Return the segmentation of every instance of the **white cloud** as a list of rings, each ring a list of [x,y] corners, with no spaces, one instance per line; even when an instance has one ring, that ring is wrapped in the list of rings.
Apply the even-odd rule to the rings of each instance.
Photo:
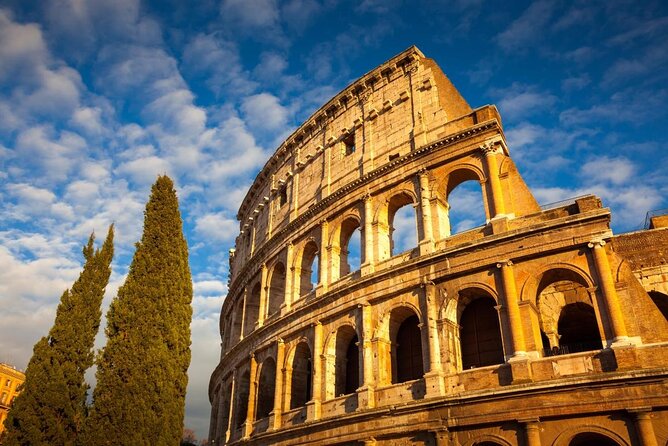
[[[239,230],[239,224],[235,219],[231,219],[219,214],[208,214],[198,217],[196,221],[195,230],[199,236],[216,242],[229,242],[235,238]]]
[[[122,164],[117,168],[116,172],[122,175],[128,175],[134,182],[145,185],[152,184],[156,179],[158,175],[169,174],[171,169],[169,163],[165,160],[156,156],[151,156],[143,158],[139,158]]]
[[[235,23],[240,28],[246,28],[252,30],[256,30],[264,28],[272,28],[276,26],[279,18],[279,14],[278,5],[276,0],[222,0],[220,12],[222,17],[226,22],[231,24]]]
[[[244,98],[241,108],[247,121],[250,126],[257,129],[276,130],[285,126],[288,118],[288,110],[280,104],[278,98],[268,93],[262,93]]]
[[[510,87],[503,89],[496,89],[492,91],[493,95],[499,98],[498,105],[499,110],[506,119],[513,119],[522,118],[549,110],[555,105],[557,98],[549,92],[540,90],[536,87],[517,83],[513,83]]]
[[[514,21],[502,32],[495,37],[501,48],[507,51],[511,51],[525,48],[534,45],[544,33],[547,25],[551,19],[555,6],[554,2],[547,0],[540,0],[533,3]]]
[[[606,156],[598,156],[587,161],[581,168],[581,176],[587,182],[608,182],[616,185],[620,185],[629,181],[634,175],[637,169],[632,161],[624,157],[611,158]]]

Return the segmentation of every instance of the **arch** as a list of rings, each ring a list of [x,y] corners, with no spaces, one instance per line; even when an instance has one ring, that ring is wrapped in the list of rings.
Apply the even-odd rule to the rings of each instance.
[[[544,277],[552,270],[556,271],[561,270],[565,271],[567,277],[577,278],[576,283],[579,283],[586,288],[594,288],[594,282],[590,274],[579,266],[570,263],[560,262],[555,262],[538,269],[534,271],[534,274],[528,277],[523,284],[520,294],[520,301],[529,301],[537,304],[536,300],[539,294],[540,285],[543,281]]]
[[[305,244],[300,257],[300,266],[299,270],[300,290],[299,297],[304,296],[309,293],[314,289],[314,281],[316,285],[319,281],[319,267],[317,260],[319,256],[319,249],[317,244],[314,240],[310,240]],[[316,281],[313,280],[313,276],[315,273]]]
[[[453,190],[462,183],[466,181],[477,181],[482,184],[486,179],[483,171],[478,166],[467,163],[463,163],[455,166],[445,174],[445,180],[443,183],[444,196],[447,198],[452,191]]]
[[[335,396],[345,395],[355,392],[359,386],[360,380],[359,339],[356,330],[350,325],[343,325],[336,331],[335,348]]]
[[[394,195],[388,200],[387,207],[387,218],[389,241],[389,253],[390,257],[413,248],[417,246],[418,242],[417,219],[417,214],[415,208],[417,201],[414,195],[403,191]]]
[[[448,220],[449,235],[454,235],[487,224],[490,217],[487,208],[481,184],[477,179],[461,181],[457,186],[450,190],[446,196],[447,209],[445,214]]]
[[[340,276],[344,276],[359,269],[362,262],[363,252],[361,248],[361,224],[358,216],[347,216],[342,222],[340,227],[338,240],[339,254],[339,266]],[[357,261],[352,263],[351,252]],[[354,245],[350,245],[354,240]]]
[[[553,444],[555,446],[581,446],[593,444],[597,445],[605,446],[609,445],[614,446],[628,446],[628,442],[618,434],[607,428],[589,424],[578,426],[566,430],[558,435]],[[589,438],[596,440],[592,442],[581,442]]]
[[[668,295],[662,293],[657,291],[651,291],[648,293],[654,304],[655,304],[666,320],[668,320]]]
[[[269,282],[269,287],[267,309],[267,317],[270,317],[280,312],[281,305],[284,303],[286,278],[286,269],[283,263],[279,261],[273,266]]]
[[[228,429],[230,413],[230,398],[232,391],[232,382],[230,381],[225,387],[221,398],[222,402],[221,409],[220,407],[221,413],[219,417],[221,421],[217,430],[216,434],[216,438],[224,437]]]
[[[389,321],[389,331],[391,346],[392,372],[392,383],[399,383],[422,378],[424,374],[421,328],[420,320],[417,313],[412,309],[406,306],[401,306],[391,310]]]
[[[496,302],[490,295],[473,295],[464,297],[463,302],[469,301],[464,306],[459,323],[460,329],[461,364],[463,370],[473,368],[500,364],[504,362],[504,352],[498,314],[495,308]]]
[[[236,400],[234,414],[234,427],[237,429],[241,427],[246,421],[248,409],[248,402],[250,386],[250,372],[247,370],[242,373],[238,383],[238,392],[236,392]]]
[[[472,439],[464,443],[463,442],[463,446],[512,446],[512,443],[500,436],[491,434],[483,434]]]
[[[293,409],[304,406],[311,399],[312,391],[312,357],[310,348],[306,342],[299,342],[294,350],[291,365],[291,380],[290,403],[290,409]]]
[[[234,307],[234,311],[232,316],[231,339],[230,337],[231,346],[238,342],[241,338],[242,333],[243,311],[243,299],[238,299],[235,303]]]
[[[244,336],[247,336],[254,330],[259,318],[260,303],[261,295],[261,285],[258,281],[251,289],[250,293],[247,295],[246,302],[244,330]]]
[[[261,364],[259,373],[256,408],[256,420],[268,417],[274,406],[275,387],[276,377],[276,364],[274,359],[268,356]]]

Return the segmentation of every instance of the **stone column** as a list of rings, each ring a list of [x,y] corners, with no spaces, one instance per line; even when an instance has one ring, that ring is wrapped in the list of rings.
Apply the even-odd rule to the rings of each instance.
[[[261,278],[260,297],[257,326],[260,327],[262,326],[264,321],[267,309],[268,290],[269,286],[267,282],[268,273],[268,269],[266,263],[263,263],[261,267]]]
[[[254,421],[255,421],[255,412],[257,389],[257,362],[253,353],[250,356],[250,370],[249,393],[248,400],[246,421],[244,425],[244,437],[248,437],[252,434]]]
[[[372,322],[371,305],[366,303],[357,307],[361,313],[361,330],[362,338],[361,342],[362,352],[363,380],[363,385],[358,391],[358,404],[360,408],[371,408],[375,407],[375,399],[374,392],[375,384],[373,368],[373,356],[372,329]]]
[[[233,371],[229,404],[229,411],[228,420],[226,428],[224,443],[228,442],[231,436],[233,425],[234,419],[236,415],[235,412],[235,403],[237,388],[236,390],[237,382],[237,371],[236,367]]]
[[[540,429],[540,424],[538,419],[528,420],[520,421],[520,423],[524,424],[527,446],[541,446]]]
[[[498,149],[493,142],[487,142],[480,147],[484,155],[485,165],[486,165],[490,187],[489,191],[491,196],[491,200],[493,207],[493,211],[490,209],[490,218],[494,218],[503,216],[506,214],[503,193],[499,177],[499,170],[496,155],[498,153]]]
[[[374,255],[374,245],[373,222],[373,201],[370,195],[364,195],[364,261],[362,266],[362,270],[368,272],[373,272],[374,264],[375,260]]]
[[[606,252],[604,246],[606,241],[600,240],[589,242],[588,247],[593,250],[593,255],[598,275],[599,283],[606,305],[613,334],[613,341],[612,346],[619,345],[626,345],[630,343],[614,282]]]
[[[433,226],[432,223],[430,199],[429,178],[425,168],[418,173],[419,185],[421,218],[421,222],[423,230],[423,239],[419,243],[421,255],[433,252],[434,246]]]
[[[279,429],[282,424],[282,416],[283,386],[285,370],[284,365],[285,348],[284,341],[280,337],[277,341],[276,370],[275,392],[274,397],[274,407],[270,417],[269,429]]]
[[[313,362],[312,399],[312,400],[307,403],[307,420],[312,421],[320,419],[321,413],[322,379],[322,325],[319,321],[313,324],[314,333],[313,338],[313,350],[312,354]]]
[[[503,261],[497,264],[497,268],[501,269],[503,295],[504,299],[503,305],[506,306],[511,333],[512,347],[509,355],[509,359],[526,357],[526,349],[519,307],[514,275],[512,267],[513,265],[512,261]]]
[[[424,374],[426,389],[426,393],[428,397],[442,396],[445,392],[445,388],[442,371],[439,336],[437,325],[437,290],[434,282],[427,282],[422,285],[422,311],[426,322],[423,326],[425,327],[428,341],[429,355],[429,370]]]
[[[329,238],[328,221],[324,218],[321,222],[321,237],[319,261],[320,261],[319,270],[320,280],[320,284],[323,294],[327,292],[330,279],[330,261],[329,256],[330,252],[329,243]]]
[[[243,298],[242,309],[241,319],[240,330],[240,340],[243,340],[244,336],[246,320],[246,308],[248,291],[248,287],[245,287],[243,293],[242,300]]]
[[[628,411],[633,414],[636,428],[640,442],[640,446],[658,446],[658,444],[651,419],[651,408],[641,408]]]
[[[288,242],[286,248],[285,283],[285,287],[284,302],[282,306],[285,312],[290,311],[294,296],[295,269],[293,264],[294,252],[294,246],[292,242]]]

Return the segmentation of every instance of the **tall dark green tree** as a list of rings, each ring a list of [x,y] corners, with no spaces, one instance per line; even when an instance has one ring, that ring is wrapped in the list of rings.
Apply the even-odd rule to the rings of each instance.
[[[138,244],[126,280],[113,301],[107,315],[107,343],[98,359],[97,384],[93,394],[93,402],[84,437],[87,446],[107,445],[178,445],[183,431],[183,421],[188,368],[190,361],[190,334],[192,287],[186,240],[183,233],[177,198],[171,179],[161,175],[154,185],[145,211],[144,230],[141,240]]]
[[[55,321],[47,337],[41,338],[34,347],[33,354],[26,371],[26,378],[20,395],[16,398],[5,422],[6,429],[2,441],[3,446],[74,445],[82,429],[87,412],[86,401],[88,388],[83,375],[92,366],[94,359],[94,340],[99,328],[101,316],[101,304],[111,271],[110,265],[113,255],[113,226],[111,226],[100,250],[94,250],[94,238],[92,234],[83,250],[85,262],[83,270],[71,289],[64,292],[57,310]]]

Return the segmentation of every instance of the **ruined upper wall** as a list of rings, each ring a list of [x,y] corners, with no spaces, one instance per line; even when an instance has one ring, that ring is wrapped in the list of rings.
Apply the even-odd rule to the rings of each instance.
[[[240,234],[237,239],[235,257],[247,258],[274,234],[314,204],[363,175],[415,149],[435,141],[456,129],[447,128],[449,123],[466,115],[472,115],[475,122],[475,113],[432,59],[427,58],[415,47],[411,47],[364,75],[347,87],[324,105],[286,139],[261,170],[243,201],[237,216],[240,222]]]

